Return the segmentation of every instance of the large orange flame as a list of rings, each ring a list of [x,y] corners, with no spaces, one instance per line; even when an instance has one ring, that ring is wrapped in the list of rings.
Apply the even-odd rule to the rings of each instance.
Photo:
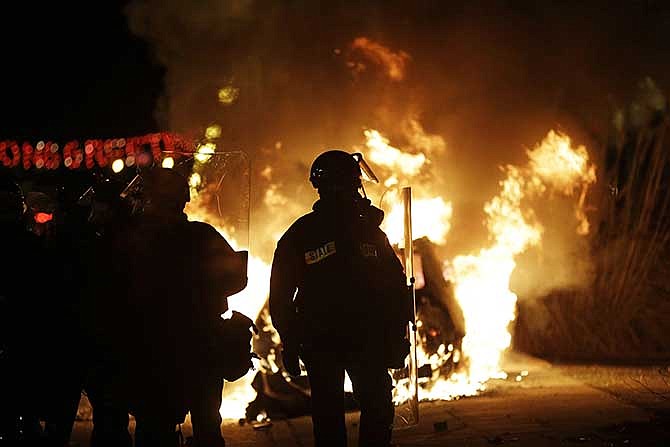
[[[582,145],[574,149],[568,136],[550,131],[544,140],[528,153],[528,165],[521,167],[508,165],[501,170],[506,176],[500,183],[500,192],[483,206],[492,245],[472,254],[458,256],[445,263],[451,271],[449,279],[454,282],[454,293],[463,313],[466,329],[460,353],[452,345],[439,347],[436,353],[429,355],[419,346],[419,365],[428,364],[435,373],[430,379],[421,381],[419,400],[451,399],[456,397],[474,395],[483,390],[490,379],[506,377],[500,366],[501,356],[511,344],[510,323],[515,319],[517,296],[510,288],[510,279],[516,266],[515,258],[531,247],[540,245],[544,229],[525,199],[541,197],[550,193],[573,197],[579,191],[575,206],[579,235],[589,231],[584,207],[587,189],[596,179],[594,165],[590,163],[587,151]],[[401,244],[403,235],[402,204],[396,188],[401,180],[416,189],[418,196],[413,201],[414,238],[425,236],[438,246],[447,243],[452,209],[451,203],[439,195],[421,173],[428,169],[430,161],[418,144],[406,151],[390,145],[390,141],[377,130],[370,129],[365,131],[367,152],[365,158],[388,174],[385,179],[396,178],[384,193],[383,200],[391,205],[383,226],[392,243]],[[270,271],[269,263],[250,255],[248,288],[230,299],[230,307],[256,318],[267,300]],[[221,413],[225,419],[244,418],[247,404],[257,396],[250,384],[255,372],[251,371],[247,376],[225,387]],[[230,231],[219,219],[201,206],[197,196],[186,208],[189,219],[206,221],[213,225],[238,249],[243,249],[229,235]],[[461,356],[468,368],[446,377],[439,376],[439,366],[452,356]],[[414,125],[415,136],[408,135],[407,141],[439,143],[439,147],[445,146],[440,137],[424,135],[420,126]],[[275,211],[286,207],[277,206],[283,200],[278,191],[268,190],[264,201]],[[401,403],[407,396],[395,395],[394,400]]]
[[[583,208],[588,186],[595,181],[595,167],[589,163],[588,153],[583,146],[572,148],[570,139],[565,135],[550,131],[544,140],[528,153],[529,161],[526,167],[507,165],[503,170],[507,177],[500,182],[500,193],[485,204],[486,224],[492,245],[475,254],[456,256],[449,264],[456,297],[465,318],[466,334],[462,342],[462,353],[467,369],[447,377],[433,376],[429,382],[423,382],[419,395],[421,400],[447,399],[475,394],[484,389],[488,380],[507,376],[500,366],[502,353],[511,345],[510,323],[515,319],[517,296],[510,288],[510,279],[516,266],[515,258],[529,248],[540,244],[544,229],[523,199],[530,197],[538,197],[548,192],[572,196],[576,190],[580,191],[576,206],[576,216],[579,221],[577,232],[582,235],[588,233],[588,222]],[[419,186],[418,190],[423,194],[431,189],[419,174],[431,161],[426,158],[418,158],[416,150],[405,152],[389,144],[389,140],[377,131],[370,130],[365,133],[369,150],[368,157],[371,161],[399,171],[409,184]],[[451,204],[440,197],[415,200],[413,211],[413,226],[416,238],[426,236],[436,244],[445,244],[452,212]],[[391,194],[392,209],[383,227],[393,242],[401,242],[403,232],[400,197]],[[435,372],[448,356],[459,355],[451,347],[441,346],[437,353],[429,355],[419,347],[419,364],[429,364]],[[405,396],[395,396],[396,402],[401,402]]]
[[[505,377],[505,373],[499,368],[501,356],[511,343],[509,324],[515,319],[517,296],[510,290],[509,282],[516,265],[515,258],[529,248],[540,244],[543,228],[536,220],[532,210],[524,206],[523,199],[528,196],[537,196],[551,190],[570,196],[580,186],[585,187],[595,181],[595,167],[589,164],[587,151],[583,146],[573,149],[567,136],[550,131],[544,140],[532,150],[528,151],[529,163],[525,168],[506,166],[507,178],[500,182],[501,192],[484,206],[487,217],[486,224],[494,244],[475,255],[459,256],[453,260],[455,295],[463,310],[467,332],[463,340],[463,351],[468,361],[469,381],[482,386],[489,378]],[[588,223],[582,213],[578,231],[588,228]],[[578,206],[583,206],[583,196],[579,197]]]

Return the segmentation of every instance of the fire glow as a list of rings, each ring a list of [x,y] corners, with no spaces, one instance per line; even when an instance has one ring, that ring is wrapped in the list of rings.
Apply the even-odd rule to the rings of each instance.
[[[501,357],[511,344],[510,324],[516,317],[517,296],[510,288],[510,279],[516,267],[516,258],[530,248],[540,246],[544,229],[524,199],[542,198],[550,193],[572,197],[579,191],[575,206],[579,235],[589,230],[583,206],[589,186],[596,181],[595,166],[590,161],[585,147],[572,148],[569,136],[550,131],[542,142],[526,153],[530,161],[523,167],[508,165],[502,168],[505,178],[499,182],[500,192],[484,205],[485,221],[491,243],[474,254],[460,255],[444,262],[451,272],[449,279],[454,285],[454,294],[464,314],[466,332],[460,351],[451,346],[441,345],[436,353],[429,355],[418,345],[418,365],[431,365],[432,377],[420,381],[419,397],[420,401],[435,400],[450,400],[458,397],[475,395],[485,389],[488,380],[507,377],[501,366]],[[450,202],[438,194],[419,174],[428,167],[429,157],[416,149],[406,152],[389,144],[389,140],[376,130],[368,130],[365,158],[382,171],[386,168],[387,179],[395,175],[397,167],[406,166],[399,178],[418,192],[413,202],[413,238],[425,237],[438,246],[446,244],[453,210]],[[270,274],[270,263],[250,255],[247,288],[229,299],[230,307],[256,319],[267,300]],[[250,384],[257,371],[252,371],[234,383],[226,383],[220,411],[224,419],[237,419],[245,417],[246,406],[257,396]],[[392,244],[401,244],[403,235],[402,202],[393,185],[384,192],[384,199],[390,206],[383,226]],[[238,249],[236,242],[226,235],[230,233],[200,205],[197,197],[186,208],[189,219],[208,221]],[[450,357],[466,366],[454,371],[447,378],[439,374],[439,369]],[[394,401],[401,404],[406,397],[396,393]],[[419,137],[407,141],[425,141],[425,135]]]
[[[543,228],[535,219],[533,211],[523,206],[523,198],[542,195],[550,190],[571,196],[575,189],[581,188],[582,194],[577,205],[577,216],[585,218],[577,228],[589,228],[583,209],[583,198],[590,184],[595,181],[595,167],[589,163],[588,154],[583,146],[573,150],[569,137],[550,131],[543,141],[528,153],[529,163],[524,169],[509,165],[502,170],[508,175],[500,184],[500,193],[484,205],[486,224],[492,243],[491,247],[483,248],[476,254],[455,257],[452,263],[455,287],[454,292],[465,317],[466,331],[462,346],[463,354],[467,360],[467,374],[450,377],[447,382],[437,381],[427,386],[421,400],[443,399],[461,395],[471,395],[485,388],[486,382],[493,378],[506,378],[506,373],[500,369],[501,357],[511,344],[510,323],[515,319],[517,297],[509,286],[511,276],[516,266],[515,258],[529,248],[540,244]]]
[[[475,254],[456,256],[450,263],[455,296],[464,314],[466,330],[461,353],[443,345],[431,356],[418,346],[418,366],[429,364],[434,374],[429,380],[420,380],[419,400],[447,400],[463,396],[472,396],[483,390],[490,379],[506,378],[506,374],[501,368],[501,357],[511,344],[510,323],[515,320],[517,296],[510,289],[510,279],[516,266],[515,258],[528,249],[540,244],[544,229],[534,216],[533,210],[524,205],[524,198],[536,198],[549,192],[572,196],[579,190],[580,194],[574,211],[579,223],[576,231],[581,235],[588,234],[588,222],[583,208],[588,187],[595,182],[595,166],[589,163],[588,153],[582,145],[574,149],[568,136],[550,131],[542,142],[527,153],[529,161],[526,167],[507,166],[503,168],[506,178],[500,182],[500,193],[484,205],[486,225],[492,244]],[[425,236],[437,245],[445,245],[452,214],[452,204],[441,197],[424,198],[426,191],[433,192],[419,174],[431,162],[420,151],[405,152],[389,144],[389,140],[378,131],[368,130],[365,134],[369,151],[366,156],[373,162],[400,172],[422,195],[413,201],[413,226],[415,240]],[[387,215],[384,228],[392,243],[403,245],[402,204],[398,195],[390,193],[391,212]],[[444,378],[436,372],[450,357],[461,355],[466,366]],[[400,403],[408,397],[396,394],[393,401]],[[417,137],[408,141],[420,141]]]

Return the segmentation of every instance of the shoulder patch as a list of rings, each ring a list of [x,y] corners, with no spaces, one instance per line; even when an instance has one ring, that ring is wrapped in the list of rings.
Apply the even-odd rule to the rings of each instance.
[[[304,253],[305,259],[306,264],[313,264],[319,262],[329,256],[336,253],[335,241],[331,241],[324,244],[324,245],[313,250],[310,250]]]

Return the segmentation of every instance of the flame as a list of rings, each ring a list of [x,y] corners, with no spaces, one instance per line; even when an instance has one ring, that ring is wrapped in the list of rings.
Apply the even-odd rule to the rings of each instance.
[[[529,198],[544,198],[549,193],[577,197],[575,214],[579,222],[577,232],[582,235],[589,231],[585,207],[587,188],[596,181],[595,168],[589,161],[588,153],[583,146],[573,148],[569,136],[550,131],[542,141],[527,153],[529,161],[525,167],[507,165],[500,171],[506,176],[499,182],[500,192],[484,205],[485,224],[490,236],[490,245],[473,254],[459,255],[444,263],[454,287],[454,295],[463,312],[466,332],[460,348],[441,345],[436,353],[428,354],[418,340],[418,365],[431,365],[432,377],[420,379],[419,400],[445,400],[475,395],[486,389],[488,380],[507,376],[500,366],[502,356],[511,344],[510,324],[515,318],[517,296],[510,288],[510,279],[516,267],[516,258],[530,248],[540,246],[544,229],[529,205]],[[453,212],[451,203],[439,195],[425,173],[431,166],[428,156],[433,148],[440,151],[445,148],[442,138],[425,134],[418,123],[410,124],[407,139],[411,146],[409,152],[393,147],[379,131],[371,129],[365,131],[367,153],[365,158],[385,171],[388,176],[380,179],[387,188],[381,196],[391,204],[382,227],[392,243],[402,245],[404,233],[402,201],[397,188],[401,183],[411,184],[417,197],[413,199],[413,238],[426,237],[436,244],[445,245]],[[270,264],[250,254],[247,288],[229,299],[230,307],[256,319],[267,300],[270,274]],[[245,377],[233,383],[226,383],[220,412],[224,419],[244,419],[247,405],[257,396],[251,384],[256,372],[251,370]],[[202,206],[198,196],[186,208],[189,219],[205,221],[211,224],[237,249],[243,249],[230,235],[234,233]],[[264,205],[275,212],[289,214],[297,210],[286,208],[286,199],[276,185],[270,185],[264,196]],[[440,367],[449,361],[465,366],[457,369],[447,377],[442,376]],[[394,403],[407,401],[407,387],[397,386],[394,390]],[[261,175],[268,179],[272,177],[272,167],[267,166]],[[212,157],[200,151],[196,156]]]
[[[426,157],[423,153],[413,154],[409,154],[404,152],[399,149],[389,145],[389,140],[378,131],[373,129],[363,131],[366,138],[366,145],[369,150],[366,158],[374,163],[400,172],[408,176],[413,176],[417,175],[426,162]]]
[[[520,171],[515,166],[507,166],[508,177],[500,183],[502,190],[499,195],[495,197],[483,207],[487,216],[486,225],[490,234],[496,240],[496,246],[500,246],[504,251],[515,255],[524,251],[527,246],[538,244],[541,237],[542,227],[536,223],[528,222],[528,218],[533,219],[532,212],[523,213],[521,207],[521,201],[524,197],[525,193],[526,182]]]
[[[589,233],[589,223],[584,208],[585,201],[589,186],[596,181],[595,165],[589,164],[589,157],[586,148],[582,145],[572,149],[570,137],[552,130],[541,143],[532,150],[527,152],[530,159],[530,165],[532,170],[540,179],[565,195],[572,196],[576,188],[581,188],[579,199],[575,207],[575,215],[578,221],[577,234],[584,235]]]
[[[504,378],[507,374],[500,369],[500,358],[511,343],[509,325],[515,318],[517,296],[509,288],[510,278],[516,266],[515,257],[529,248],[540,244],[543,228],[535,219],[532,210],[523,208],[523,198],[540,195],[552,189],[570,197],[579,184],[587,185],[595,181],[595,167],[588,164],[588,153],[583,146],[573,149],[567,136],[551,131],[535,149],[528,151],[529,162],[526,168],[506,167],[507,178],[500,182],[501,192],[484,206],[484,210],[487,216],[486,225],[493,241],[492,246],[481,250],[477,255],[458,256],[452,261],[455,286],[455,295],[463,311],[466,324],[466,334],[463,340],[462,348],[468,360],[468,382],[481,387],[491,378]],[[580,196],[578,206],[583,206],[585,193]],[[583,222],[579,228],[583,230]]]
[[[571,196],[580,189],[575,213],[579,223],[577,232],[584,235],[589,231],[584,206],[588,186],[596,181],[595,167],[589,163],[588,153],[583,145],[573,149],[570,139],[565,135],[551,131],[532,151],[527,151],[529,161],[526,167],[506,166],[501,171],[507,176],[500,183],[500,192],[484,205],[485,222],[492,244],[475,254],[456,256],[448,265],[450,280],[454,282],[454,293],[465,318],[466,333],[460,350],[441,345],[437,352],[430,355],[425,352],[420,340],[417,351],[419,365],[430,365],[434,376],[420,380],[419,400],[448,400],[461,396],[473,396],[486,389],[486,383],[491,379],[507,377],[500,365],[502,356],[511,344],[510,324],[515,319],[517,296],[510,289],[510,279],[516,266],[516,257],[530,248],[540,245],[544,229],[524,199],[541,196],[549,192]],[[416,136],[407,135],[407,140],[413,143],[414,155],[389,145],[389,140],[375,130],[366,130],[368,159],[377,164],[400,172],[408,183],[417,185],[423,197],[433,190],[419,174],[429,162],[422,152],[418,157],[416,150],[421,143],[429,154],[428,144],[444,149],[443,141],[426,136],[419,125],[410,126]],[[441,197],[425,198],[421,197],[413,201],[413,235],[415,239],[425,236],[438,245],[445,243],[452,211],[451,204]],[[403,243],[403,208],[398,194],[388,194],[392,206],[383,227],[392,243]],[[457,363],[462,355],[465,366],[446,377],[440,376],[440,366],[451,360]],[[398,386],[394,390],[394,402],[400,403],[408,398],[406,387]],[[398,178],[393,173],[384,181],[386,186],[398,184]]]
[[[446,202],[442,197],[433,197],[435,198],[413,200],[412,204],[413,222],[413,237],[416,239],[426,236],[431,242],[442,245],[446,242],[446,237],[450,229],[450,220],[452,216],[452,206],[450,202]],[[404,208],[402,203],[399,199],[395,199],[390,213],[385,218],[382,227],[392,244],[404,245]]]
[[[571,139],[566,135],[558,133],[552,130],[547,135],[543,141],[532,150],[527,151],[530,162],[530,168],[541,180],[568,195],[572,195],[574,189],[584,184],[590,184],[596,181],[595,167],[589,164],[589,157],[586,148],[582,145],[575,148],[571,148]]]
[[[413,236],[417,238],[426,237],[436,244],[444,244],[450,228],[450,222],[453,212],[451,203],[440,197],[436,197],[428,184],[426,188],[421,188],[421,177],[430,166],[427,156],[416,149],[421,148],[427,152],[444,150],[445,145],[441,137],[426,134],[418,122],[411,120],[403,126],[407,140],[412,144],[413,154],[390,145],[390,140],[375,129],[364,129],[367,150],[364,158],[382,169],[387,176],[383,183],[386,188],[382,196],[385,202],[390,203],[391,209],[386,215],[382,227],[392,244],[404,245],[404,210],[400,190],[401,182],[419,182],[419,195],[413,199]]]
[[[200,174],[196,172],[194,172],[188,179],[188,181],[190,189],[196,189],[200,186],[202,182],[202,178]]]
[[[366,37],[357,37],[351,44],[352,49],[356,50],[360,50],[362,54],[374,62],[384,67],[389,78],[395,81],[402,81],[405,77],[406,65],[410,58],[409,54],[403,51],[395,52],[384,46]]]
[[[542,231],[541,224],[532,221],[532,213],[524,214],[521,208],[521,202],[524,197],[526,182],[520,171],[512,166],[507,166],[507,179],[501,182],[501,192],[484,206],[484,210],[488,217],[486,223],[494,242],[492,247],[481,250],[478,255],[457,256],[453,262],[453,272],[455,280],[455,294],[464,314],[466,325],[466,334],[463,340],[463,349],[469,360],[469,382],[476,384],[483,384],[491,378],[503,378],[507,375],[499,367],[501,355],[512,344],[508,325],[514,320],[517,297],[509,288],[509,281],[516,265],[514,257],[524,251],[529,247],[540,243]]]

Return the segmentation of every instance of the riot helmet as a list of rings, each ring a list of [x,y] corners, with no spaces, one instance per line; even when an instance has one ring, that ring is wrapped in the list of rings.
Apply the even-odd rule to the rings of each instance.
[[[121,195],[126,185],[120,180],[113,178],[101,178],[91,188],[92,192],[91,194],[90,209],[88,217],[88,221],[98,228],[99,231],[111,224],[118,223],[118,219],[122,217],[129,217],[132,213],[132,209],[128,202],[123,199]]]
[[[117,203],[122,200],[121,194],[123,191],[126,185],[119,180],[112,178],[102,178],[93,185],[93,199],[100,202],[111,203]]]
[[[321,193],[328,190],[351,190],[355,191],[362,187],[361,178],[362,173],[357,159],[351,154],[341,150],[329,150],[322,153],[314,160],[310,169],[310,175],[309,179],[313,186]]]
[[[142,174],[143,192],[147,201],[158,206],[167,207],[181,206],[183,208],[186,203],[190,201],[190,190],[188,180],[180,173],[172,169],[155,167]]]

